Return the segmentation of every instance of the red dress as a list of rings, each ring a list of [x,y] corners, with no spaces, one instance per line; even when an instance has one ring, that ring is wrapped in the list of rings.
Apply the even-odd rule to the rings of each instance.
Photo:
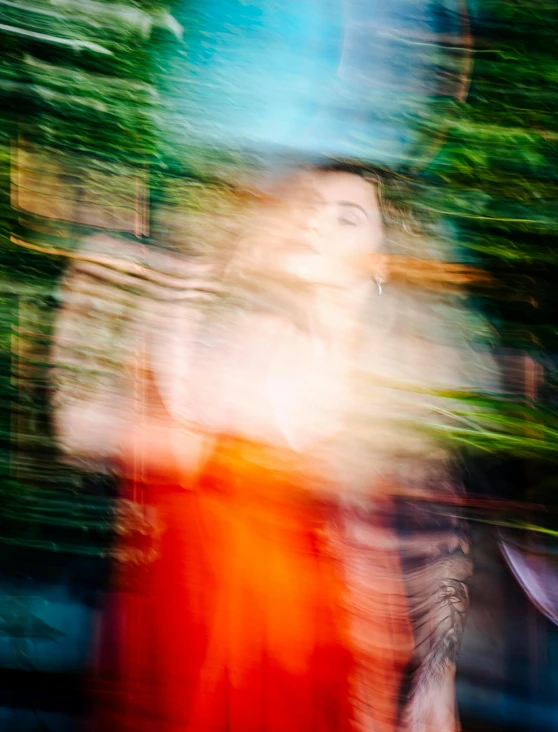
[[[189,489],[170,485],[133,486],[157,517],[162,529],[156,557],[146,568],[125,562],[116,587],[109,635],[105,634],[102,676],[106,681],[99,705],[100,728],[114,732],[322,732],[342,732],[349,728],[352,655],[339,566],[327,546],[324,514],[315,498],[305,488],[308,478],[298,456],[238,439],[221,439],[203,472]]]

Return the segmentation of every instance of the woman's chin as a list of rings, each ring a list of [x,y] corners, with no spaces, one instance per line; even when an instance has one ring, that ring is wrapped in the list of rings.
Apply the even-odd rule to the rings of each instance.
[[[309,285],[313,284],[317,286],[321,285],[338,287],[342,285],[343,278],[338,269],[325,262],[321,257],[314,255],[308,255],[308,256],[292,258],[284,264],[284,270],[285,274]]]

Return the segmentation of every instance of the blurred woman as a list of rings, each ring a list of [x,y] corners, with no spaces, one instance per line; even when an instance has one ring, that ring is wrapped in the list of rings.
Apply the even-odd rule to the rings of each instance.
[[[111,680],[101,703],[100,727],[115,730],[184,732],[344,730],[437,732],[457,729],[454,701],[455,660],[467,606],[468,548],[458,523],[428,506],[453,492],[448,455],[426,429],[429,415],[443,411],[427,394],[429,387],[455,386],[459,381],[456,348],[432,339],[427,308],[400,288],[390,288],[378,184],[348,169],[309,169],[295,173],[255,202],[231,258],[208,272],[182,259],[162,256],[143,282],[129,265],[142,257],[130,251],[126,267],[87,258],[68,275],[54,358],[60,367],[55,417],[62,446],[68,455],[117,469],[128,511],[119,524],[121,568],[116,574],[110,627],[104,626],[101,660],[104,678]],[[97,338],[97,356],[121,347],[125,370],[105,362],[85,389],[72,383],[72,361],[82,361]],[[193,302],[211,275],[218,286],[205,306]],[[108,289],[104,298],[99,288],[99,269]]]

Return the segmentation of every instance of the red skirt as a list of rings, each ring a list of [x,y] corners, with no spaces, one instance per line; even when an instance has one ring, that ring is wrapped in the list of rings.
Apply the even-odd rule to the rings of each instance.
[[[342,732],[351,726],[351,685],[353,662],[341,572],[328,547],[325,518],[318,502],[305,489],[305,473],[290,454],[239,440],[222,440],[202,473],[189,489],[166,485],[127,486],[132,492],[142,492],[144,507],[152,512],[161,535],[151,547],[155,554],[147,565],[134,562],[134,540],[122,543],[132,561],[122,563],[112,598],[111,618],[104,631],[97,721],[101,730],[123,732]]]

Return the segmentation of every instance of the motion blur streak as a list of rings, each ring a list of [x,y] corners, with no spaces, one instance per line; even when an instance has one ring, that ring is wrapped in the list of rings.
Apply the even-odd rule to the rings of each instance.
[[[555,144],[554,57],[556,12],[533,1],[399,0],[121,0],[0,0],[0,174],[4,195],[0,197],[0,395],[0,729],[12,732],[444,732],[555,728],[556,570],[556,267]]]

